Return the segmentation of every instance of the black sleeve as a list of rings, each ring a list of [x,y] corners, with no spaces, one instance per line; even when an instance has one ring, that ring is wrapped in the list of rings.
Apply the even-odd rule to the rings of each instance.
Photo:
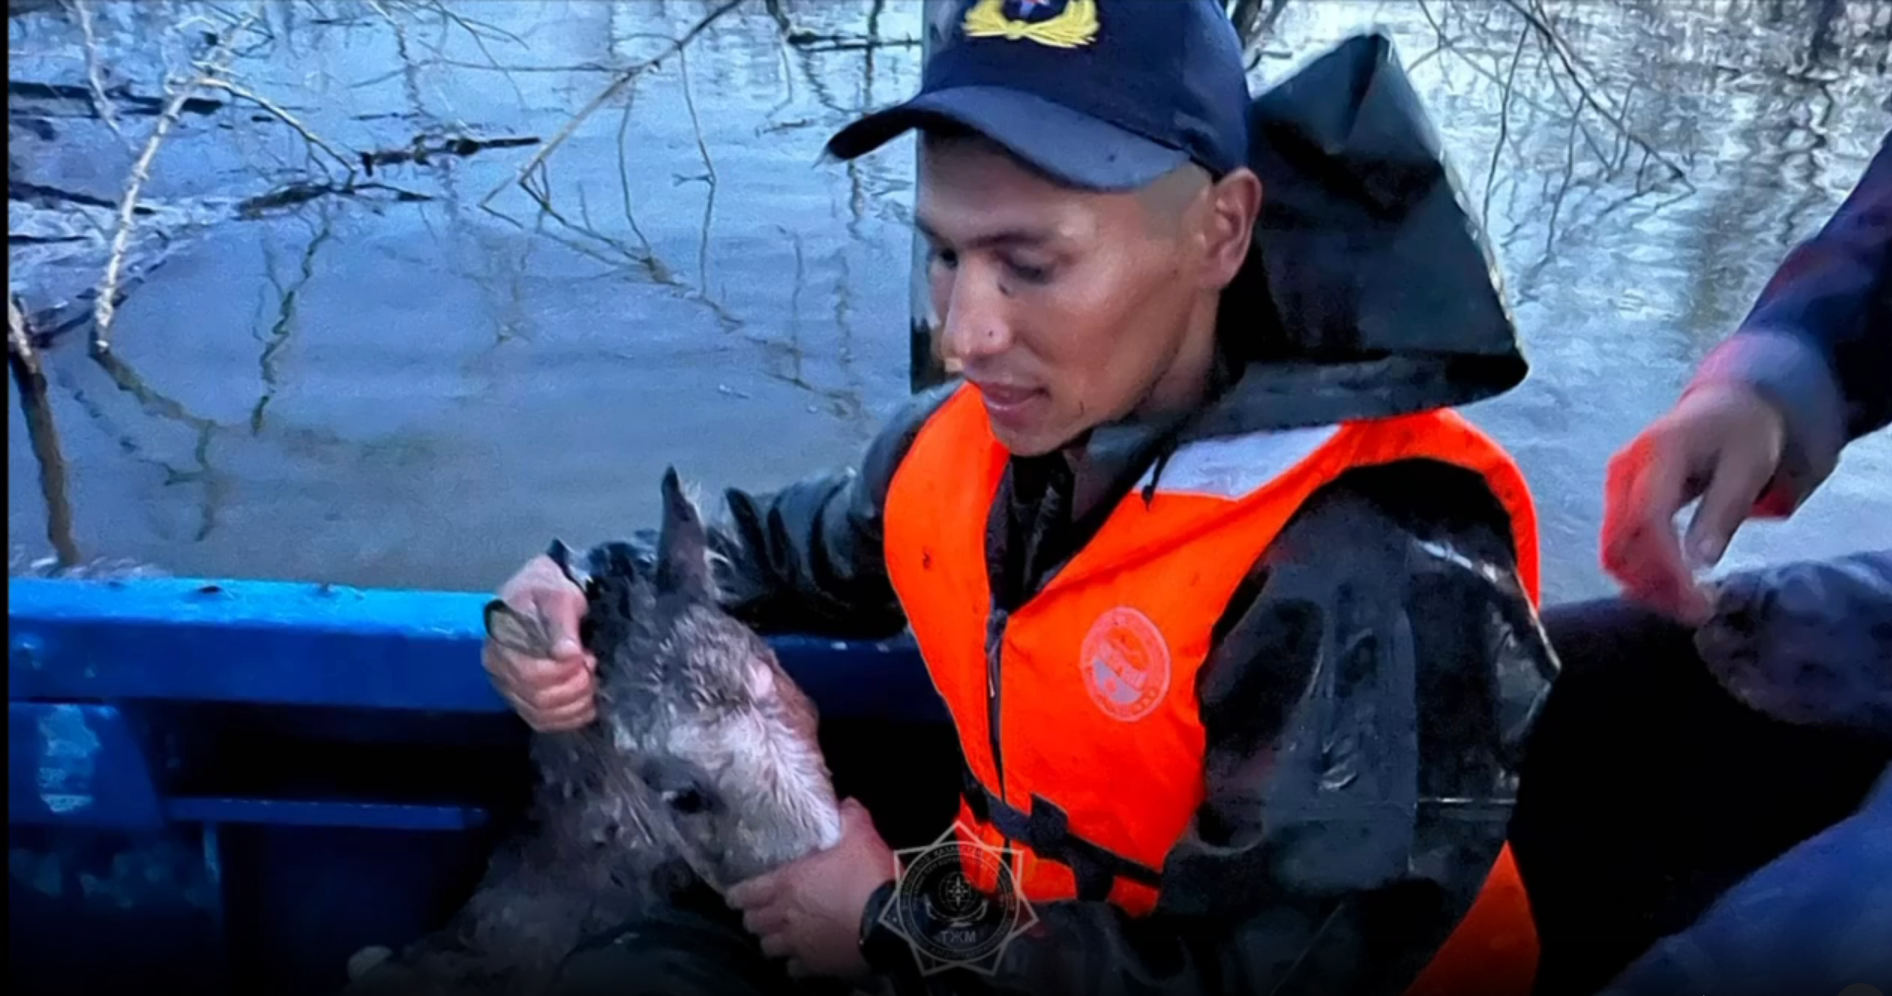
[[[915,396],[890,418],[870,444],[858,467],[811,476],[773,492],[757,494],[729,488],[720,509],[705,509],[723,605],[745,623],[764,633],[791,632],[847,639],[882,639],[898,634],[907,624],[886,568],[883,543],[884,510],[890,483],[920,428],[957,385],[952,383]],[[603,543],[588,552],[589,561],[624,560],[648,568],[658,541],[655,529],[639,529],[631,539]]]
[[[1509,534],[1487,489],[1467,473],[1428,462],[1352,474],[1315,497],[1284,530],[1228,609],[1197,685],[1206,737],[1205,798],[1190,828],[1166,857],[1154,912],[1136,919],[1103,902],[1064,901],[1034,906],[1038,926],[1011,942],[993,975],[957,968],[921,980],[912,956],[874,924],[894,890],[884,885],[863,919],[863,946],[873,964],[912,992],[1071,994],[1398,993],[1415,978],[1473,902],[1505,839],[1515,752],[1556,668],[1516,574]]]
[[[1704,360],[1696,384],[1730,379],[1752,385],[1780,405],[1787,416],[1788,444],[1780,482],[1788,508],[1798,504],[1830,474],[1845,443],[1892,423],[1892,133],[1888,135],[1855,188],[1817,234],[1796,246],[1773,274],[1737,332]]]

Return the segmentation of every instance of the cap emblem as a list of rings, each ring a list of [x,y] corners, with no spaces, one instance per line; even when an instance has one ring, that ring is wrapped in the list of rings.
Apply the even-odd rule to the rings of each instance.
[[[979,0],[966,13],[962,25],[963,34],[969,38],[998,37],[1013,41],[1030,40],[1053,48],[1076,48],[1091,44],[1098,32],[1097,0]],[[1056,11],[1047,17],[1035,17],[1042,11]]]

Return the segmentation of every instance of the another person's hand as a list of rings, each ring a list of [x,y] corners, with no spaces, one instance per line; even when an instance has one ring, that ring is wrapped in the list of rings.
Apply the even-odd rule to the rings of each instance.
[[[1709,384],[1688,392],[1671,411],[1649,426],[1609,461],[1601,545],[1603,565],[1635,599],[1690,625],[1700,625],[1711,613],[1711,598],[1694,581],[1690,565],[1707,566],[1719,561],[1737,528],[1749,517],[1780,466],[1785,436],[1784,416],[1776,406],[1756,391],[1739,385]],[[1686,530],[1686,558],[1676,536],[1674,516],[1697,496],[1702,500]]]
[[[595,719],[595,657],[583,649],[578,633],[586,608],[584,592],[565,575],[551,558],[542,555],[530,561],[500,589],[499,598],[515,611],[539,624],[549,655],[535,656],[497,642],[490,634],[483,646],[483,661],[494,685],[531,728],[543,732],[572,730]]]
[[[877,888],[895,877],[895,855],[878,833],[866,808],[851,798],[842,802],[843,834],[838,844],[734,886],[726,895],[729,905],[744,912],[744,927],[758,937],[765,955],[788,958],[786,969],[791,978],[812,976],[839,979],[861,979],[871,971],[859,947],[860,927],[867,903]]]

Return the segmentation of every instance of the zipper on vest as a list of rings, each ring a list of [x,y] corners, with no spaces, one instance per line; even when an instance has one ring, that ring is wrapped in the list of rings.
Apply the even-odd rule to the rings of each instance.
[[[989,616],[986,646],[986,664],[989,747],[997,780],[996,790],[1001,801],[1005,800],[1004,777],[1000,734],[1001,722],[1001,706],[1000,689],[1002,642],[1009,615],[1005,610],[995,607]]]

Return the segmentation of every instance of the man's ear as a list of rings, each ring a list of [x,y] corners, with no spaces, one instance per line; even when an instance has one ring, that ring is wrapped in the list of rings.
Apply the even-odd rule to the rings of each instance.
[[[1213,184],[1208,191],[1208,214],[1203,231],[1205,264],[1202,275],[1206,289],[1221,291],[1232,282],[1248,258],[1254,229],[1262,202],[1263,190],[1260,178],[1250,169],[1243,167],[1232,172]]]

